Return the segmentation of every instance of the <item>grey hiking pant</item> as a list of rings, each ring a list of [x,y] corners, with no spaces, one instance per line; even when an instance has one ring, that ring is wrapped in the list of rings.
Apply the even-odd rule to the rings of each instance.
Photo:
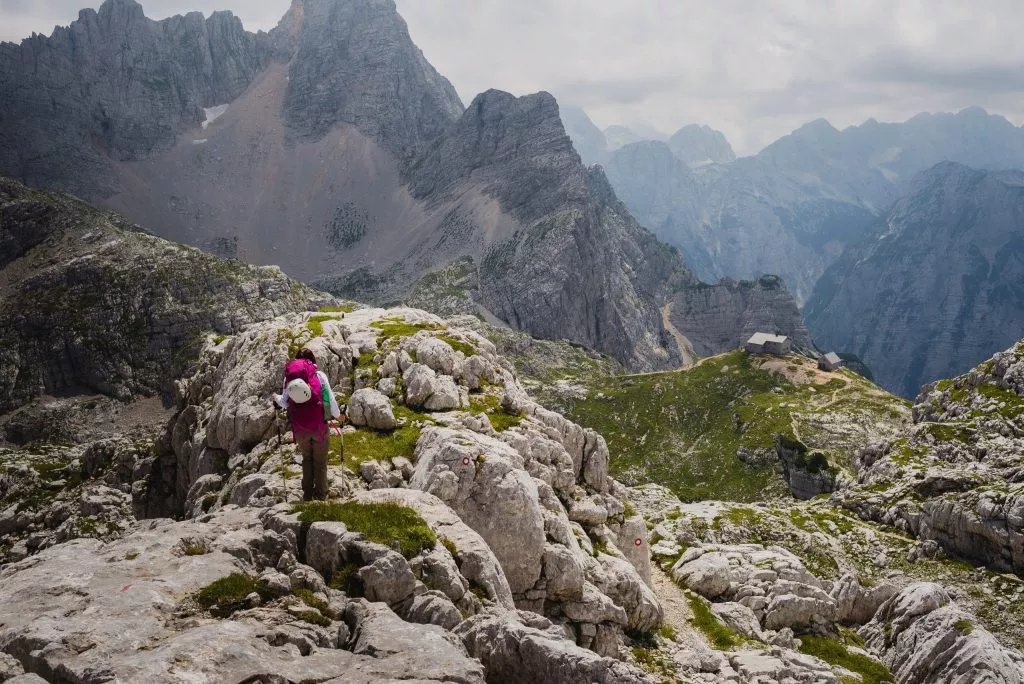
[[[326,500],[328,496],[328,473],[327,468],[329,445],[329,438],[328,431],[321,433],[300,433],[295,436],[296,445],[303,457],[302,465],[303,469],[302,482],[303,499],[307,501],[314,500]]]

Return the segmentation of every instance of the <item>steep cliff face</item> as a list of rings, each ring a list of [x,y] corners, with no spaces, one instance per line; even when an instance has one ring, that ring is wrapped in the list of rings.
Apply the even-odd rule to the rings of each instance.
[[[705,357],[741,347],[754,332],[770,332],[790,337],[795,347],[807,350],[813,349],[814,344],[792,297],[779,277],[765,276],[756,281],[735,281],[727,279],[714,286],[704,285],[685,289],[676,293],[672,298],[670,319],[673,324],[692,344],[698,356]]]
[[[432,67],[412,41],[404,20],[400,17],[392,0],[359,0],[348,2],[329,0],[294,0],[291,10],[271,35],[276,46],[290,56],[289,78],[283,105],[284,118],[290,127],[302,137],[316,139],[324,136],[338,123],[350,124],[400,158],[409,155],[440,134],[464,109],[453,86]]]
[[[98,11],[86,8],[70,27],[56,29],[51,37],[36,36],[18,44],[0,43],[0,173],[31,185],[70,191],[92,198],[110,195],[118,187],[111,170],[112,161],[141,160],[172,147],[179,133],[204,121],[204,109],[230,102],[244,92],[267,60],[265,40],[244,31],[241,22],[229,12],[214,12],[208,19],[198,12],[157,22],[146,18],[141,5],[133,0],[106,0]]]
[[[278,268],[255,268],[176,245],[151,235],[118,216],[97,210],[73,198],[30,190],[12,181],[0,179],[0,372],[0,414],[40,395],[80,391],[105,394],[124,400],[168,391],[174,376],[196,358],[208,333],[230,334],[254,320],[297,308],[304,309],[331,300],[289,279]]]
[[[963,371],[1024,335],[1024,244],[1019,233],[1024,214],[1024,174],[1017,172],[985,172],[946,162],[920,175],[911,192],[891,209],[875,236],[849,250],[822,278],[805,310],[810,328],[823,346],[851,351],[864,359],[882,385],[905,396],[914,396],[924,383]]]
[[[649,368],[671,364],[674,360],[664,348],[656,305],[674,283],[687,284],[694,282],[679,257],[637,224],[618,202],[600,171],[585,169],[562,128],[557,102],[547,93],[519,98],[495,90],[478,96],[461,119],[410,168],[412,194],[427,203],[456,202],[458,209],[489,197],[516,222],[508,230],[479,234],[479,301],[496,316],[541,337],[567,337],[618,357],[633,367]]]

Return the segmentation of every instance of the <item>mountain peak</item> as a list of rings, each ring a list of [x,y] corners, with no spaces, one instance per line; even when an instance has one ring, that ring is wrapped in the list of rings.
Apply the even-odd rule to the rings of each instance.
[[[288,13],[270,36],[278,50],[287,54],[291,61],[284,109],[287,123],[302,137],[318,139],[338,123],[351,124],[402,159],[438,136],[464,109],[452,84],[437,72],[413,42],[405,23],[392,0],[295,0]]]
[[[736,160],[736,155],[723,133],[706,125],[690,124],[680,129],[669,139],[668,144],[674,154],[692,168],[703,166],[714,163],[728,163]]]

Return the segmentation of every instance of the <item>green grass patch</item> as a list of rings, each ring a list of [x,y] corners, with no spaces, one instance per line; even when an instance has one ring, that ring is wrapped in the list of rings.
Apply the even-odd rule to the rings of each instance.
[[[520,425],[523,419],[520,413],[509,413],[501,405],[501,398],[493,394],[483,394],[470,396],[470,410],[475,415],[485,415],[495,430],[499,432],[503,432],[513,427]]]
[[[125,560],[130,561],[134,560],[138,558],[141,552],[136,551],[132,551],[125,554]]]
[[[674,627],[668,624],[665,624],[661,627],[660,632],[661,636],[669,640],[674,641],[678,638],[678,634]]]
[[[349,597],[359,597],[363,595],[364,588],[361,580],[358,575],[361,565],[353,562],[349,562],[336,569],[330,576],[328,584],[333,589],[345,592]]]
[[[597,539],[592,542],[593,551],[595,557],[599,554],[612,555],[611,547],[603,537]]]
[[[458,558],[458,550],[456,544],[450,539],[446,537],[442,537],[440,541],[442,545],[449,553],[453,558]]]
[[[876,424],[892,425],[893,431],[909,422],[905,403],[856,376],[837,378],[825,385],[797,384],[761,366],[761,361],[737,350],[704,361],[701,365],[684,371],[644,375],[586,378],[587,398],[564,400],[567,417],[604,435],[611,451],[611,473],[629,486],[654,481],[665,485],[684,501],[725,500],[747,503],[789,495],[788,486],[772,460],[777,438],[807,456],[806,468],[823,473],[850,467],[856,450],[864,444],[867,433],[877,433]],[[842,424],[856,426],[860,433],[832,429],[836,414],[851,417]],[[814,362],[793,356],[790,364],[810,368]],[[757,458],[739,458],[742,452]]]
[[[932,435],[936,440],[944,442],[955,442],[966,443],[970,442],[973,436],[972,432],[963,423],[927,423],[925,429],[927,433]]]
[[[671,657],[666,653],[656,648],[641,646],[635,646],[631,650],[634,659],[639,666],[648,673],[655,676],[663,684],[678,682],[677,676],[677,666]]]
[[[423,330],[434,331],[439,331],[446,330],[445,326],[437,324],[425,323],[410,323],[401,319],[392,318],[381,321],[376,321],[371,323],[371,327],[381,331],[381,333],[378,338],[381,347],[387,340],[411,336]]]
[[[355,305],[349,304],[338,306],[326,306],[320,307],[319,311],[322,313],[342,313],[346,314],[351,313],[355,310]]]
[[[352,531],[361,533],[370,541],[390,547],[393,542],[398,542],[402,554],[407,558],[413,558],[424,550],[433,549],[437,542],[436,536],[421,516],[412,509],[392,503],[372,504],[363,504],[355,502],[307,502],[296,506],[293,511],[299,513],[300,522],[334,521],[343,523]]]
[[[317,315],[309,318],[306,323],[306,327],[312,334],[314,338],[322,336],[324,333],[324,329],[323,324],[328,321],[337,320],[337,316],[327,315]]]
[[[205,555],[209,552],[204,545],[189,541],[182,544],[183,555],[188,556],[198,556]]]
[[[694,616],[692,620],[693,624],[704,633],[713,647],[719,650],[726,650],[740,646],[745,641],[742,637],[716,617],[707,603],[700,597],[688,592],[687,598]]]
[[[302,611],[296,614],[297,619],[312,624],[323,627],[329,627],[333,621],[316,610],[310,610],[308,611]]]
[[[292,594],[299,598],[308,606],[318,611],[325,616],[332,618],[336,617],[329,608],[327,602],[317,597],[311,590],[304,588],[292,590]]]
[[[362,429],[344,435],[344,457],[345,465],[353,467],[370,460],[382,461],[400,456],[413,459],[416,445],[422,429],[407,425],[391,432],[378,432],[367,429]],[[334,437],[337,441],[339,462],[341,437]]]
[[[478,354],[478,350],[470,344],[452,336],[448,335],[439,335],[438,338],[446,343],[458,352],[462,352],[467,358]]]
[[[894,678],[886,666],[864,655],[852,653],[841,643],[837,639],[810,635],[801,635],[801,652],[818,658],[832,665],[842,667],[862,676],[864,684],[879,684],[896,682]]]
[[[973,632],[974,628],[973,623],[969,620],[965,619],[961,619],[954,623],[954,627],[964,635],[969,635]]]
[[[272,598],[267,583],[260,580],[244,574],[236,573],[215,581],[206,587],[199,591],[196,598],[200,606],[219,617],[226,617],[246,607],[246,597],[255,592],[264,600]]]

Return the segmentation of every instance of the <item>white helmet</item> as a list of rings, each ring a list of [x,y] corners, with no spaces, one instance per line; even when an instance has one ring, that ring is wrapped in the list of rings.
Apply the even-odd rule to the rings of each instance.
[[[310,387],[307,382],[300,378],[296,378],[289,382],[286,389],[286,393],[291,401],[297,404],[303,404],[309,401],[312,397],[312,392]]]

